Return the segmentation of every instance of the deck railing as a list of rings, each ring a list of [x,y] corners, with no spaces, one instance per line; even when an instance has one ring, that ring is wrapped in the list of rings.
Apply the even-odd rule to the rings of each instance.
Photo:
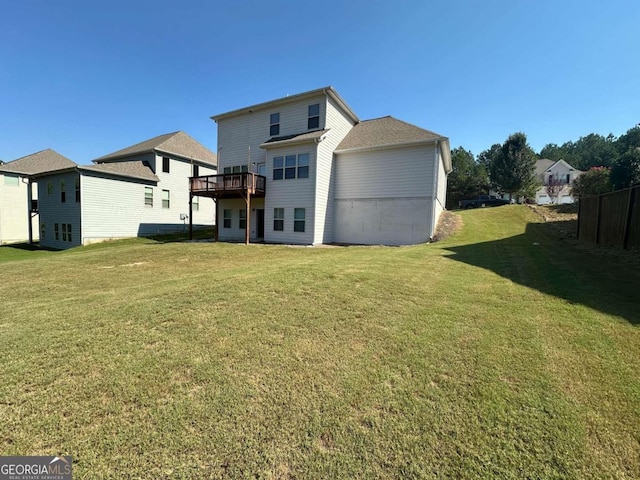
[[[207,193],[219,196],[239,194],[243,192],[247,192],[254,195],[260,195],[265,193],[265,189],[266,177],[249,172],[241,172],[243,173],[223,174],[193,177],[190,178],[190,188],[192,193]]]

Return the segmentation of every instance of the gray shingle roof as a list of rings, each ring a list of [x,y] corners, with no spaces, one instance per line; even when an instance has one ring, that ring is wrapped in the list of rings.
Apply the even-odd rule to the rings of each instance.
[[[154,174],[150,167],[146,166],[140,161],[131,161],[127,162],[114,162],[104,163],[87,166],[80,166],[79,169],[82,170],[99,172],[112,174],[121,176],[158,182],[159,178]]]
[[[429,142],[437,140],[446,140],[446,137],[433,132],[399,120],[389,116],[381,118],[363,121],[355,125],[342,141],[336,148],[336,152],[374,148],[381,147],[425,142]]]
[[[535,174],[537,175],[541,175],[550,167],[556,163],[555,161],[548,159],[540,159],[536,161],[535,168]]]
[[[76,163],[63,156],[51,149],[48,149],[26,156],[4,164],[0,166],[0,172],[16,173],[26,175],[36,175],[44,172],[60,170],[76,166]]]
[[[216,154],[208,149],[184,132],[180,131],[158,136],[98,158],[92,161],[96,163],[111,162],[120,160],[126,157],[156,151],[161,153],[172,154],[187,159],[193,159],[205,164],[213,165],[217,165],[217,161]]]
[[[265,148],[274,147],[278,147],[283,145],[287,145],[299,143],[309,142],[319,138],[326,134],[330,129],[323,129],[321,130],[317,130],[310,132],[306,132],[298,134],[283,136],[273,137],[260,145],[261,147]]]

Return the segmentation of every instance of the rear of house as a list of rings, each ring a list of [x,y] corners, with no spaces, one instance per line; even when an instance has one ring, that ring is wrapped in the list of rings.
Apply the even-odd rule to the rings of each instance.
[[[332,87],[316,90],[244,108],[212,117],[218,124],[219,165],[223,174],[211,184],[224,185],[234,183],[233,175],[256,176],[264,188],[250,196],[242,188],[234,192],[220,187],[209,191],[218,201],[219,239],[224,241],[263,240],[267,242],[313,245],[327,243],[404,245],[428,241],[433,236],[438,218],[443,209],[446,191],[446,176],[451,169],[448,138],[389,117],[362,122]]]

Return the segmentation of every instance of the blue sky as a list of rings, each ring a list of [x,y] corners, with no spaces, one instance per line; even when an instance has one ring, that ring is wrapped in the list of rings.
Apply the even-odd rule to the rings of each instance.
[[[452,147],[462,146],[477,154],[516,131],[524,131],[537,152],[548,142],[561,143],[592,133],[621,135],[640,122],[640,4],[636,1],[510,0],[278,1],[107,1],[26,0],[5,3],[0,16],[0,159],[7,161],[50,147],[80,164],[157,135],[182,129],[215,152],[217,131],[211,115],[328,85],[334,86],[361,119],[390,115],[450,137]]]

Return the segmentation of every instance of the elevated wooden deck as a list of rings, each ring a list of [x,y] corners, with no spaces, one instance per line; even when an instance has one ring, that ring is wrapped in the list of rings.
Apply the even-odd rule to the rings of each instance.
[[[193,177],[190,178],[190,190],[192,195],[216,198],[244,198],[247,194],[257,197],[264,197],[265,193],[266,177],[249,172],[241,172],[243,173],[223,174]]]

